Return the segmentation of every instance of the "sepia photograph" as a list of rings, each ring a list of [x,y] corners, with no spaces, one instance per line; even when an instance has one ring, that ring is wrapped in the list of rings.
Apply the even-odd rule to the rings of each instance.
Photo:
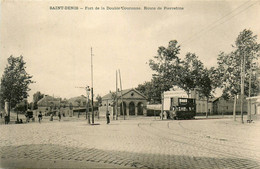
[[[217,168],[222,169],[260,168],[260,21],[260,0],[150,0],[78,0],[74,1],[68,0],[1,0],[0,9],[0,169],[23,168],[29,169],[42,168],[68,168],[72,169],[83,168],[106,168],[203,169]]]

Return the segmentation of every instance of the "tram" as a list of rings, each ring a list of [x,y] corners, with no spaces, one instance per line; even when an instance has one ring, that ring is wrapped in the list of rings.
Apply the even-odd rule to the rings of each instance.
[[[164,92],[163,98],[164,96],[163,103],[163,111],[167,113],[167,118],[170,119],[192,119],[195,117],[196,113],[196,99],[192,98],[189,98],[186,93],[180,90],[176,90],[174,91],[170,91]]]
[[[167,113],[169,118],[174,119],[194,119],[194,118],[196,114],[196,100],[191,98],[180,98],[177,97],[170,99],[173,100],[169,112]]]

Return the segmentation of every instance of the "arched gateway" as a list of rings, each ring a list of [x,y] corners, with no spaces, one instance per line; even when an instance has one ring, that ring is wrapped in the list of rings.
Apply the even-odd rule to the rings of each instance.
[[[135,115],[135,106],[134,102],[130,102],[129,105],[129,115]]]
[[[122,103],[121,103],[123,100],[123,106],[124,112],[126,116],[145,115],[147,115],[146,110],[147,102],[147,98],[141,93],[135,89],[127,89],[125,90],[119,91],[117,92],[118,108],[119,109],[115,109],[117,108],[112,106],[117,105],[115,104],[115,100],[114,96],[117,94],[114,92],[111,92],[108,94],[102,97],[102,102],[101,107],[99,107],[100,116],[105,116],[107,110],[108,111],[113,115],[115,110],[118,110],[118,115],[121,116],[123,115],[122,107]],[[113,110],[113,114],[112,112]]]

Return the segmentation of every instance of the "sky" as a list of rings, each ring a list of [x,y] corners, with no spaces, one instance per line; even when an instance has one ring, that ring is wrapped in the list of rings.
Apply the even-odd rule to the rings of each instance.
[[[167,46],[170,40],[177,40],[181,47],[181,52],[179,57],[183,58],[187,52],[195,53],[206,67],[217,66],[217,57],[220,51],[228,52],[232,50],[231,46],[240,32],[246,29],[252,30],[254,34],[259,36],[260,32],[259,18],[260,14],[260,1],[231,1],[227,0],[209,1],[123,1],[50,1],[46,2],[40,1],[1,1],[0,18],[0,74],[1,78],[7,63],[7,59],[10,55],[17,56],[23,55],[26,62],[26,69],[29,74],[33,75],[33,79],[36,83],[31,84],[30,99],[36,91],[57,97],[68,98],[86,94],[85,90],[77,87],[91,85],[91,46],[93,53],[93,75],[94,95],[104,95],[115,90],[116,78],[116,70],[120,69],[123,89],[134,88],[146,81],[150,81],[153,73],[150,68],[148,63],[156,54],[159,46]],[[85,7],[105,7],[123,7],[138,7],[143,10],[85,10]],[[180,7],[184,10],[144,10],[144,7]],[[78,10],[51,10],[50,7],[71,6],[78,7]]]

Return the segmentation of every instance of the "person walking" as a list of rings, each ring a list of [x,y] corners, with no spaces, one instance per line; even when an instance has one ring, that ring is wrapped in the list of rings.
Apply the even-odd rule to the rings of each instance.
[[[41,123],[42,118],[42,114],[40,110],[38,117],[39,123]]]
[[[107,124],[111,123],[110,122],[110,114],[108,110],[106,114]]]
[[[26,111],[25,115],[26,119],[26,123],[29,123],[30,119],[28,112]]]
[[[59,121],[61,120],[61,113],[60,112],[58,113]]]
[[[53,114],[51,114],[50,119],[50,121],[53,121]]]
[[[6,113],[4,118],[5,120],[5,124],[8,124],[9,120],[9,118],[7,114]]]

